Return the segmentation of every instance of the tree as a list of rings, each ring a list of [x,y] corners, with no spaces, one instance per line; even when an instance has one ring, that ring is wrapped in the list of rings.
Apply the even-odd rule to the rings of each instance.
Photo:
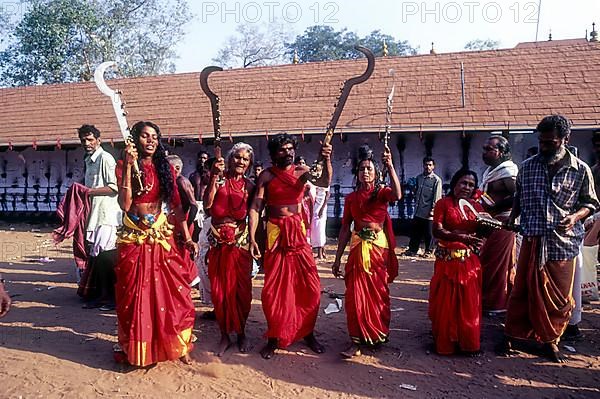
[[[151,75],[174,71],[175,47],[184,35],[183,26],[192,18],[185,0],[120,0],[112,1],[90,0],[33,0],[30,7],[12,31],[7,48],[0,53],[1,84],[14,86],[53,83],[71,82],[91,79],[95,66],[107,60],[116,61],[123,76]]]
[[[483,40],[481,39],[476,39],[467,43],[464,48],[467,50],[474,51],[491,50],[499,48],[500,42],[496,40],[488,39]]]
[[[305,62],[323,61],[340,59],[355,58],[361,55],[353,48],[357,43],[372,49],[377,57],[383,55],[383,40],[385,39],[388,49],[388,55],[412,55],[416,54],[416,49],[412,48],[407,41],[398,41],[393,37],[386,34],[382,34],[379,30],[375,30],[365,37],[361,38],[354,32],[348,31],[346,28],[336,31],[330,26],[317,25],[307,28],[303,34],[297,36],[294,42],[285,44],[290,54],[297,50],[300,61]]]
[[[0,45],[5,41],[5,33],[11,29],[12,23],[10,16],[10,10],[7,10],[7,5],[0,2]]]
[[[301,62],[310,62],[331,60],[349,58],[352,56],[352,46],[348,46],[348,42],[353,41],[358,39],[355,33],[351,32],[347,32],[345,28],[340,31],[335,31],[331,26],[316,25],[307,28],[303,34],[296,37],[294,42],[286,44],[288,54],[292,54],[296,51]]]
[[[407,40],[404,41],[396,40],[393,36],[381,33],[380,30],[376,30],[358,41],[360,44],[372,50],[376,56],[383,56],[383,43],[386,43],[388,50],[388,56],[417,55],[417,49],[410,46]]]
[[[283,25],[276,22],[266,25],[261,25],[249,23],[239,25],[236,29],[237,34],[227,38],[225,46],[219,50],[218,55],[212,60],[223,67],[238,67],[245,68],[253,66],[262,66],[286,63],[285,41],[289,39],[290,34],[285,29]]]

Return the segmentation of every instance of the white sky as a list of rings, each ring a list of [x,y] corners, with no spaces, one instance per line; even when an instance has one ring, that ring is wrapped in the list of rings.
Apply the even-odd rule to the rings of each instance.
[[[336,31],[345,27],[363,36],[377,29],[400,40],[408,40],[411,45],[419,48],[419,53],[428,53],[433,41],[437,53],[461,51],[466,43],[474,39],[491,39],[500,41],[500,48],[514,47],[517,43],[535,40],[539,0],[478,0],[437,1],[429,0],[399,1],[387,0],[262,0],[250,1],[218,0],[200,1],[188,0],[195,17],[187,28],[188,34],[178,49],[177,72],[199,71],[208,65],[213,65],[212,59],[224,44],[228,36],[233,35],[237,24],[247,21],[253,23],[267,23],[274,18],[281,22],[286,22],[294,35],[303,33],[309,25],[331,25]],[[562,39],[583,38],[586,30],[591,31],[592,22],[600,23],[600,0],[541,0],[541,7],[538,40],[547,40],[550,29],[554,40]]]

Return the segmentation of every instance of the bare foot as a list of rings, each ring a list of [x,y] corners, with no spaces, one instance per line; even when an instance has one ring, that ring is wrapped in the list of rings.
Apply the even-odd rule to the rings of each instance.
[[[314,333],[311,333],[305,337],[304,340],[311,350],[318,354],[321,354],[325,352],[325,350],[324,346],[319,343],[314,336]]]
[[[223,356],[223,355],[231,345],[232,344],[230,339],[228,335],[223,333],[217,350],[214,354],[219,357]]]
[[[547,355],[550,359],[551,360],[556,363],[563,363],[567,362],[567,360],[563,354],[560,351],[558,347],[555,343],[547,343],[546,345],[545,343],[545,348]]]
[[[499,356],[508,357],[514,354],[515,354],[515,352],[512,347],[512,342],[509,338],[505,337],[504,337],[502,342],[501,342],[495,346],[495,353]]]
[[[468,357],[475,358],[481,357],[484,353],[482,350],[479,350],[475,351],[461,351],[461,354]]]
[[[249,351],[250,347],[249,342],[245,334],[239,334],[237,338],[237,342],[238,348],[240,353],[246,353]]]
[[[270,338],[268,341],[267,345],[260,351],[261,356],[265,359],[267,360],[273,357],[277,348],[277,339]]]
[[[207,311],[203,313],[200,317],[201,319],[206,320],[216,320],[216,315],[214,310],[210,310],[212,311]]]
[[[340,353],[341,356],[349,359],[353,357],[359,356],[363,355],[362,354],[361,350],[358,344],[352,343],[347,349],[341,352]]]
[[[187,365],[191,365],[193,362],[193,361],[189,354],[187,354],[179,358],[181,362],[182,362]]]

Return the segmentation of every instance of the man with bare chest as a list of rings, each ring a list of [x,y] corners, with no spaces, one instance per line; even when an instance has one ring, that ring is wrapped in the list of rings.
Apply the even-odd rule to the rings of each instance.
[[[293,164],[298,143],[295,137],[284,133],[269,138],[268,149],[274,165],[263,171],[258,178],[255,195],[249,213],[249,234],[251,255],[256,259],[264,257],[263,263],[265,278],[261,297],[268,328],[266,334],[268,342],[261,352],[262,358],[269,359],[274,355],[277,348],[284,348],[301,339],[316,353],[324,353],[324,347],[315,339],[314,330],[320,303],[320,283],[314,258],[306,234],[306,226],[303,220],[301,203],[307,181],[311,176],[307,166]],[[330,157],[331,145],[322,145],[323,172],[313,183],[326,188],[330,184],[332,172]],[[266,208],[267,222],[266,247],[263,255],[257,243],[256,234],[260,222],[259,217]]]

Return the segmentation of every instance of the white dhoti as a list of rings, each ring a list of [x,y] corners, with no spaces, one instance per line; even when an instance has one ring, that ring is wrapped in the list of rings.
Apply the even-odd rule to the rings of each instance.
[[[582,296],[581,283],[583,264],[583,257],[582,250],[583,244],[582,244],[578,255],[576,258],[575,270],[573,284],[573,292],[572,292],[575,303],[571,317],[569,323],[571,325],[575,325],[581,322],[582,316]]]
[[[86,231],[86,240],[90,247],[89,256],[95,257],[101,252],[116,249],[116,240],[117,226],[105,225],[98,225],[95,230],[91,231]]]
[[[198,275],[200,279],[200,286],[201,302],[206,305],[212,305],[211,294],[211,289],[206,258],[210,245],[208,239],[208,233],[211,228],[211,219],[210,217],[203,220],[203,227],[199,234],[198,243],[199,253],[195,261],[197,267]]]
[[[327,199],[329,188],[317,187],[315,189],[313,213],[313,217],[311,223],[311,233],[310,242],[313,248],[324,247],[326,243],[326,233],[327,211]],[[318,213],[322,210],[322,215],[320,218]]]
[[[117,226],[105,225],[100,225],[91,231],[86,231],[86,242],[89,247],[89,257],[95,257],[97,256],[102,252],[116,249],[116,240]],[[85,269],[81,269],[75,265],[76,273],[76,279],[78,285],[80,283]]]

